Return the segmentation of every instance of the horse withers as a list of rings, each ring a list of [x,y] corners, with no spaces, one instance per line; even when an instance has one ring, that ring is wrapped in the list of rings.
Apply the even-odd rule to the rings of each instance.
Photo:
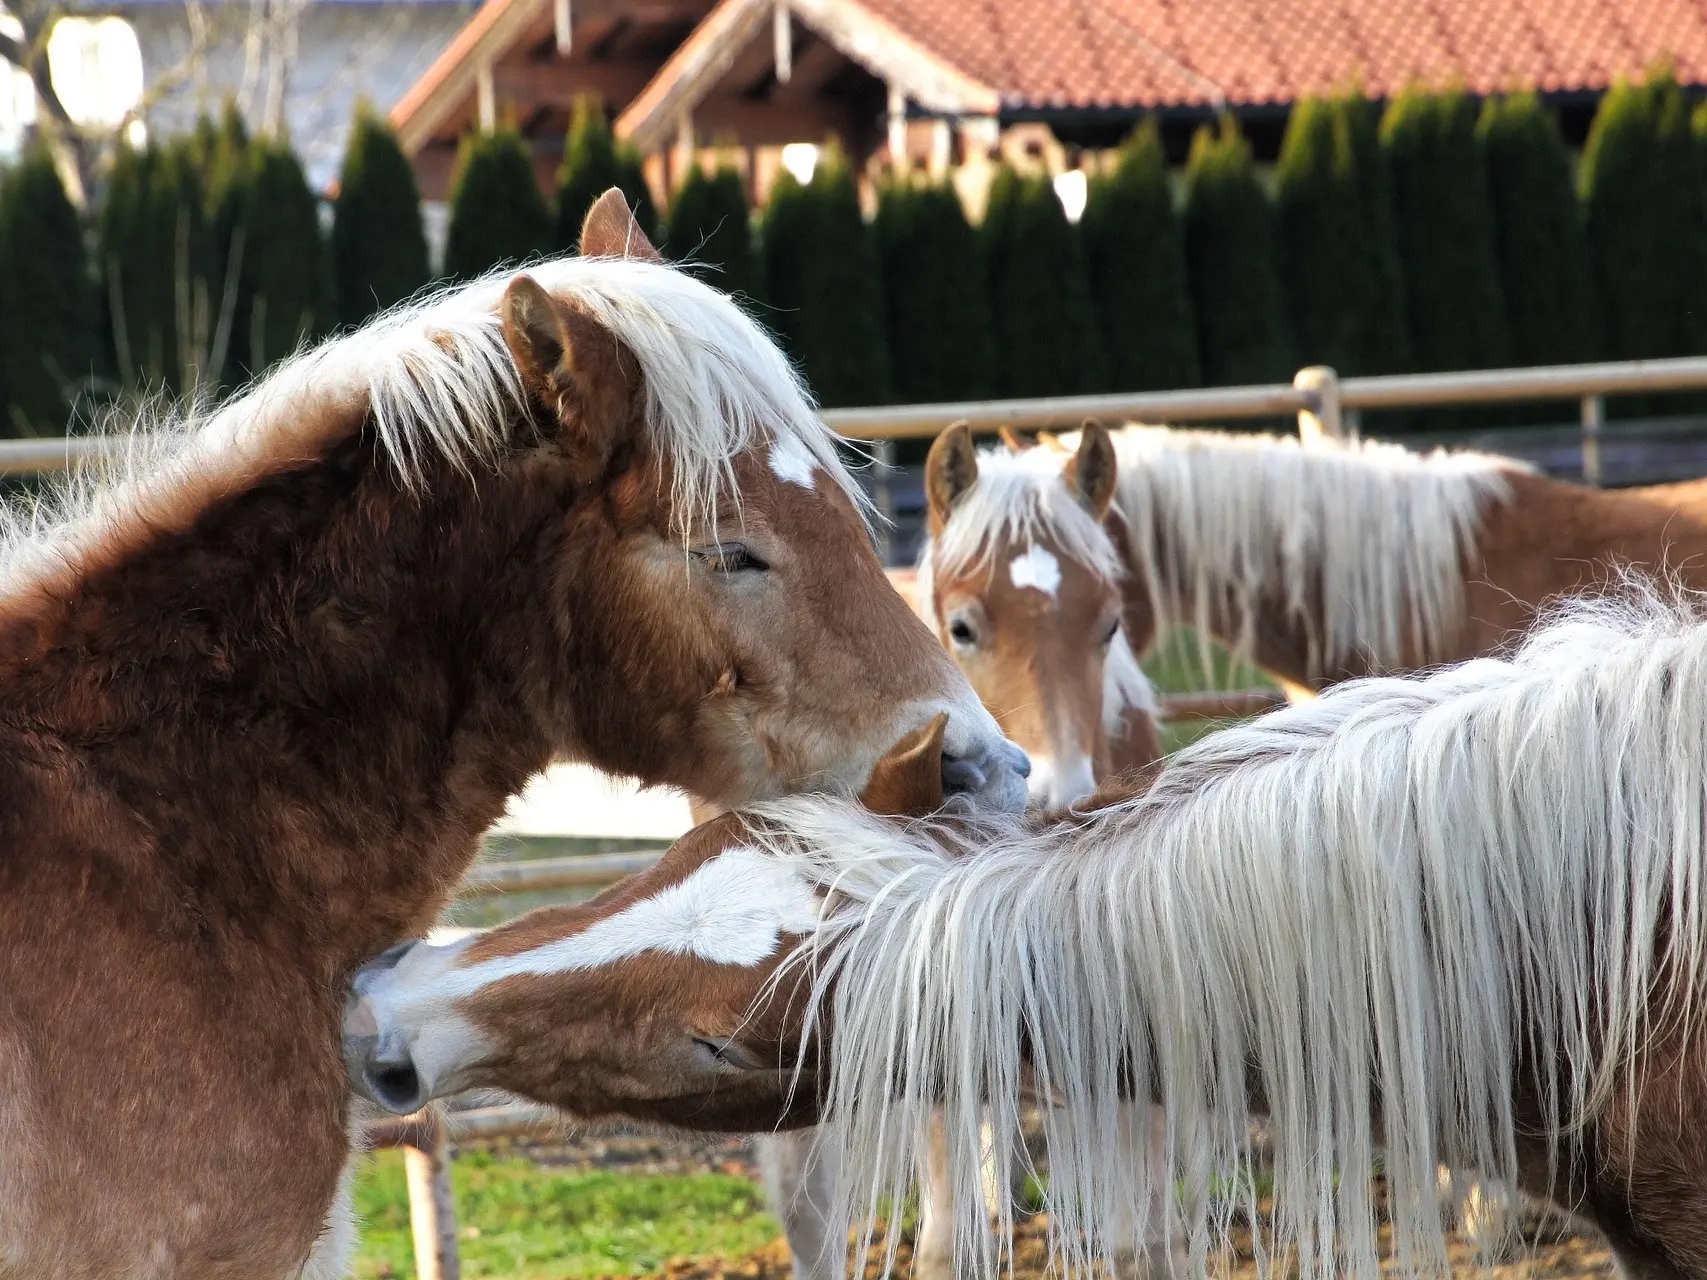
[[[780,351],[728,297],[659,262],[615,193],[589,214],[580,257],[442,292],[300,356],[212,415],[135,436],[106,480],[70,487],[58,508],[13,509],[0,551],[0,1277],[338,1277],[349,1248],[349,1093],[338,1045],[345,989],[359,962],[426,930],[475,856],[481,835],[530,776],[554,760],[577,760],[733,803],[810,788],[858,791],[895,738],[947,712],[945,782],[986,806],[1023,804],[1025,764],[933,639],[888,586],[836,447]]]

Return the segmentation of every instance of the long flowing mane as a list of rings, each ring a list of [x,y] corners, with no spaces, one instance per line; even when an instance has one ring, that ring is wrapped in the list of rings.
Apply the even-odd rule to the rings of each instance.
[[[1430,661],[1463,618],[1463,563],[1486,505],[1509,495],[1505,474],[1521,464],[1478,453],[1436,451],[1425,456],[1387,443],[1330,441],[1132,425],[1113,433],[1119,462],[1117,503],[1126,517],[1134,567],[1150,590],[1162,625],[1189,621],[1207,636],[1213,601],[1230,597],[1241,634],[1230,638],[1241,656],[1250,656],[1260,603],[1277,599],[1310,633],[1312,667],[1322,671],[1361,656],[1378,669],[1404,666],[1407,648]]]
[[[444,457],[463,469],[494,464],[515,422],[528,413],[517,370],[505,343],[497,306],[511,270],[398,307],[355,332],[299,353],[243,394],[208,413],[167,412],[117,424],[115,446],[32,501],[8,504],[0,531],[0,592],[66,569],[136,527],[166,525],[263,475],[316,457],[366,424],[404,484],[419,485],[431,459]],[[767,439],[799,445],[866,512],[868,501],[837,456],[834,441],[793,368],[761,327],[728,298],[681,271],[637,259],[567,257],[531,264],[526,271],[553,295],[581,306],[633,353],[645,385],[647,428],[671,468],[673,506],[684,529],[732,488],[732,456]]]
[[[978,478],[959,500],[938,537],[924,539],[917,562],[917,606],[935,631],[940,630],[933,586],[937,573],[971,574],[992,569],[997,549],[1047,539],[1065,555],[1108,582],[1118,583],[1124,572],[1119,552],[1105,527],[1090,514],[1064,478],[1063,469],[1073,455],[1042,446],[1018,451],[1001,446],[978,450]],[[1112,643],[1104,666],[1103,721],[1110,734],[1119,732],[1128,708],[1154,715],[1160,711],[1157,695],[1122,629]]]
[[[1302,1274],[1378,1274],[1376,1222],[1368,1175],[1381,1145],[1401,1268],[1446,1274],[1436,1192],[1437,1165],[1516,1179],[1515,1088],[1534,1098],[1544,1137],[1555,1145],[1641,1085],[1634,1059],[1655,1035],[1693,1026],[1704,971],[1702,877],[1707,768],[1707,623],[1699,606],[1638,599],[1574,605],[1513,653],[1412,679],[1367,679],[1204,740],[1178,754],[1146,795],[1074,821],[896,826],[821,800],[767,805],[756,837],[812,871],[840,904],[812,951],[822,1015],[834,1025],[827,1135],[842,1145],[846,1213],[860,1217],[908,1186],[926,1120],[946,1098],[961,1225],[973,1222],[981,1152],[1009,1153],[1026,1072],[1045,1096],[1053,1243],[1070,1266],[1107,1254],[1117,1206],[1141,1215],[1149,1163],[1117,1168],[1105,1157],[1121,1099],[1150,1085],[1168,1113],[1168,1168],[1198,1264],[1256,1197],[1247,1116],[1258,1079],[1274,1131],[1275,1248],[1297,1247]],[[995,1265],[979,1231],[960,1234],[966,1262]],[[990,1100],[995,1142],[978,1141],[983,1101]]]

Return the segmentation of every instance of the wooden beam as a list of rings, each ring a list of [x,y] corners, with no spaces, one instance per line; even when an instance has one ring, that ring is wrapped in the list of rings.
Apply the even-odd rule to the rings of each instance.
[[[405,155],[412,156],[432,139],[442,123],[476,97],[480,66],[489,66],[515,45],[548,9],[545,0],[488,0],[391,111],[390,117]]]
[[[626,106],[650,81],[656,68],[650,64],[632,61],[604,63],[575,59],[567,62],[549,61],[545,62],[501,63],[495,69],[496,87],[501,97],[524,107],[535,106],[570,107],[578,96],[592,94],[619,111]]]
[[[496,126],[496,96],[493,69],[491,62],[481,62],[476,69],[476,93],[478,126],[482,132],[491,132]]]
[[[644,152],[661,150],[668,146],[682,112],[695,110],[698,103],[720,83],[739,54],[757,38],[772,15],[775,0],[724,0],[669,59],[645,91],[618,118],[615,128],[617,135],[632,142]]]
[[[995,113],[1000,107],[1000,96],[995,88],[972,77],[934,51],[924,47],[862,5],[845,0],[789,0],[796,19],[883,80],[899,85],[907,96],[928,110],[949,113]]]
[[[789,102],[787,109],[782,111],[774,104],[721,94],[702,100],[693,113],[697,134],[710,138],[731,134],[747,147],[765,147],[797,142],[822,142],[827,134],[839,136],[854,150],[868,131],[868,122],[862,122],[851,104],[821,99]]]
[[[773,16],[773,55],[776,81],[781,84],[788,83],[792,75],[792,56],[793,34],[789,8],[785,0],[776,0]]]
[[[571,0],[553,0],[554,29],[556,50],[559,55],[566,57],[573,51],[573,28]]]

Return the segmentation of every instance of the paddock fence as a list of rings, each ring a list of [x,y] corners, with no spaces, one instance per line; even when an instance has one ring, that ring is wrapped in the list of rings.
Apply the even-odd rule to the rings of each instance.
[[[1205,423],[1295,418],[1300,435],[1345,438],[1357,435],[1363,411],[1554,401],[1577,401],[1576,443],[1582,479],[1593,486],[1602,483],[1607,396],[1707,390],[1707,356],[1455,373],[1346,378],[1321,365],[1301,370],[1290,384],[1146,393],[829,410],[822,415],[831,427],[849,440],[869,442],[875,454],[872,482],[878,510],[893,516],[893,444],[934,437],[954,421],[966,420],[975,430],[1075,428],[1088,418],[1110,422]],[[402,1147],[404,1154],[418,1280],[460,1280],[457,1227],[449,1171],[456,1143],[550,1134],[561,1123],[548,1108],[518,1105],[429,1111],[370,1124],[366,1137],[369,1148]],[[492,897],[545,891],[600,889],[654,864],[664,851],[658,849],[482,864],[470,873],[462,888],[462,897]],[[0,441],[0,477],[62,471],[116,446],[100,436]],[[1221,719],[1256,715],[1285,699],[1267,689],[1204,692],[1164,698],[1164,719]],[[1690,430],[1707,441],[1707,421]]]

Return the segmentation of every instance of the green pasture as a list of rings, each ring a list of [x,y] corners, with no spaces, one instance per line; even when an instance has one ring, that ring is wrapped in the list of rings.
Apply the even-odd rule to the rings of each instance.
[[[522,1280],[580,1280],[585,1277],[643,1275],[660,1270],[673,1256],[744,1257],[779,1236],[777,1222],[766,1212],[758,1187],[746,1178],[715,1173],[676,1175],[559,1171],[541,1168],[529,1161],[470,1152],[455,1159],[453,1170],[463,1276]],[[372,1156],[357,1183],[357,1207],[363,1239],[353,1275],[360,1280],[415,1276],[407,1194],[401,1154],[388,1150]]]

